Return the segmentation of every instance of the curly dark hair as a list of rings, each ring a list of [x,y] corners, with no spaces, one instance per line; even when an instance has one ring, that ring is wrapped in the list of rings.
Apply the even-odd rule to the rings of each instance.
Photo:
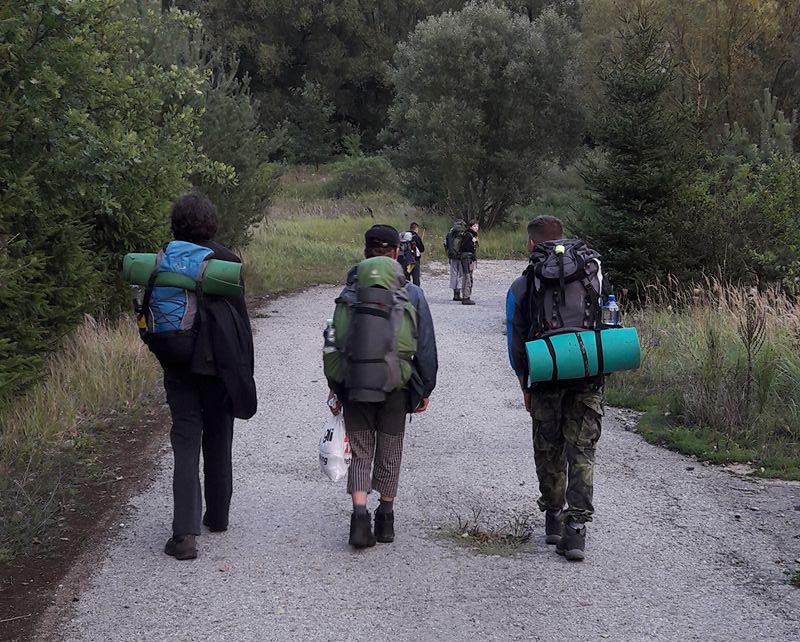
[[[171,212],[171,228],[175,239],[189,242],[208,241],[214,238],[218,229],[218,220],[216,208],[205,196],[198,192],[191,192],[174,201]]]

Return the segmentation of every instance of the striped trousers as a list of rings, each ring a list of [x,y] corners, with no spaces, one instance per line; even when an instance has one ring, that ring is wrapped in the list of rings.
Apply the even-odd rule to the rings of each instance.
[[[407,391],[398,391],[388,395],[386,401],[379,403],[365,403],[349,402],[344,405],[345,426],[352,454],[352,459],[348,474],[347,492],[369,492],[373,490],[387,497],[395,497],[397,493],[401,465],[408,396]]]

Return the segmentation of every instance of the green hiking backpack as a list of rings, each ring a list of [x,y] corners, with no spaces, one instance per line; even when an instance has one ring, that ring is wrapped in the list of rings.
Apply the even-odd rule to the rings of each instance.
[[[417,312],[409,300],[406,278],[399,263],[388,257],[375,257],[362,261],[358,266],[356,279],[348,285],[336,301],[333,323],[336,350],[323,354],[324,372],[329,381],[337,387],[345,387],[349,401],[378,402],[385,400],[387,393],[406,387],[413,374],[412,359],[417,350]]]
[[[464,235],[467,231],[467,223],[462,219],[457,219],[447,234],[444,244],[447,255],[449,259],[461,259],[461,245]]]

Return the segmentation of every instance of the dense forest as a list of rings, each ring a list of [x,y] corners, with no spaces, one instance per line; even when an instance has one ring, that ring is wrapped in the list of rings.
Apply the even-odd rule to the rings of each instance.
[[[514,207],[532,200],[549,166],[577,167],[595,206],[571,223],[603,252],[617,283],[632,291],[670,276],[688,284],[708,273],[729,281],[791,288],[800,273],[800,167],[796,108],[800,101],[800,0],[641,0],[503,1],[411,0],[404,2],[345,0],[161,0],[6,0],[0,8],[0,377],[0,399],[17,393],[37,377],[45,359],[86,314],[115,314],[127,301],[117,273],[122,254],[158,245],[166,239],[169,200],[193,185],[208,194],[221,210],[221,240],[241,249],[264,216],[284,167],[299,164],[321,165],[334,160],[355,181],[397,181],[408,199],[429,211],[478,217],[486,226],[501,226],[511,219]]]

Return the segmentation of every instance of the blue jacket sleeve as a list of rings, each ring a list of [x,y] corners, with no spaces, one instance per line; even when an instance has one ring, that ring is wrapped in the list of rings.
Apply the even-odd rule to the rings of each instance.
[[[525,346],[528,337],[529,329],[522,306],[524,295],[524,290],[519,281],[516,281],[509,290],[506,299],[506,309],[507,337],[509,360],[512,368],[518,377],[525,377],[528,372],[527,357]]]
[[[415,357],[415,366],[424,386],[423,397],[427,398],[432,392],[436,385],[438,366],[438,355],[433,321],[429,307],[421,289],[413,286],[412,302],[417,310],[418,330],[418,348]]]

